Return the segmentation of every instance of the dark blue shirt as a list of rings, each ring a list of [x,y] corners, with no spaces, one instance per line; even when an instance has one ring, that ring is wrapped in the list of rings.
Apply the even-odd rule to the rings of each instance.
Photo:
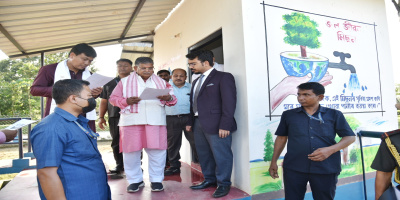
[[[88,122],[89,120],[81,116],[78,118],[66,111],[57,107],[54,112],[42,120],[32,131],[31,136],[33,151],[37,161],[37,169],[41,169],[47,167],[58,167],[57,173],[63,185],[64,191],[67,199],[82,200],[92,199],[97,200],[102,200],[111,199],[111,193],[107,181],[107,174],[100,153],[97,148],[97,141],[86,134],[74,121],[76,121],[84,128],[89,131]],[[41,199],[46,199],[41,188],[39,181],[39,192]]]
[[[116,106],[113,106],[109,101],[110,96],[120,80],[120,77],[118,76],[111,81],[107,83],[107,84],[103,86],[103,89],[100,95],[101,98],[107,100],[107,105],[108,117],[111,118],[113,117],[118,118],[120,117],[120,108]]]
[[[320,106],[319,110],[313,115],[314,119],[310,118],[302,107],[285,111],[282,115],[280,123],[275,134],[279,136],[288,136],[287,152],[284,158],[284,162],[283,167],[289,169],[305,173],[326,174],[340,173],[341,169],[340,151],[336,152],[323,161],[311,161],[307,156],[319,148],[327,147],[336,144],[335,137],[337,133],[339,137],[352,136],[356,136],[340,111]],[[316,120],[320,112],[323,121]]]

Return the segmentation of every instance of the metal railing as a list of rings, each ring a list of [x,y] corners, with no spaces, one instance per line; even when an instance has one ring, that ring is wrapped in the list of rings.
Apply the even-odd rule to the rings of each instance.
[[[379,138],[381,138],[381,135],[385,132],[369,131],[359,131],[357,134],[357,135],[359,139],[361,155],[362,164],[363,178],[363,184],[365,200],[367,200],[366,182],[365,171],[364,156],[363,152],[362,137]]]
[[[32,128],[31,124],[29,124],[26,128],[24,127],[18,130],[17,139],[17,141],[14,140],[9,142],[4,143],[3,145],[10,144],[18,144],[19,150],[19,159],[21,159],[24,157],[23,148],[23,140],[27,140],[28,142],[28,153],[30,153],[32,152],[32,148],[31,144],[30,135]],[[0,118],[0,125],[10,125],[22,119],[28,119],[30,120],[32,118]],[[26,131],[26,133],[28,136],[28,138],[27,139],[23,139],[23,132]]]

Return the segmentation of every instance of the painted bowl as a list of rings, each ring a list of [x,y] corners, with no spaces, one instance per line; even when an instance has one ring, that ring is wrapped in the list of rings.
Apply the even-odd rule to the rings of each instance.
[[[323,56],[317,54],[311,53],[307,53],[309,57],[305,58],[301,57],[301,52],[281,52],[280,56],[282,64],[287,74],[290,76],[302,77],[310,73],[311,74],[311,78],[310,82],[317,82],[323,78],[328,68],[329,63],[329,59]]]

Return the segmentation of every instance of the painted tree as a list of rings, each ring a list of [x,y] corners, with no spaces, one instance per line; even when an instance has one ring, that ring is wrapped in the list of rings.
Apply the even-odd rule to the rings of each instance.
[[[294,12],[290,14],[283,15],[283,19],[287,22],[281,27],[286,33],[286,37],[284,38],[284,42],[291,45],[300,45],[301,53],[301,57],[305,58],[307,57],[306,48],[307,47],[314,49],[320,47],[320,43],[317,38],[321,36],[321,34],[317,28],[318,24],[307,16],[301,13]]]
[[[272,135],[269,129],[268,129],[267,133],[265,137],[264,148],[264,158],[263,156],[264,161],[271,161],[272,159],[274,149],[274,145]]]

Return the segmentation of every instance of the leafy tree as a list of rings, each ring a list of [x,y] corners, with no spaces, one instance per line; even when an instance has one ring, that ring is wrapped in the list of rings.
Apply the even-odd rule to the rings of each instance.
[[[40,98],[32,97],[29,93],[29,89],[32,82],[38,71],[39,67],[37,56],[32,58],[27,58],[12,60],[8,59],[0,61],[0,94],[2,98],[2,104],[0,104],[0,115],[6,117],[29,117],[36,118],[35,115],[40,115]],[[39,106],[39,109],[35,108]]]
[[[301,57],[307,58],[306,47],[313,48],[320,48],[320,43],[318,39],[321,35],[317,28],[318,24],[307,16],[301,13],[293,12],[294,13],[290,14],[283,15],[283,19],[287,22],[285,23],[282,28],[286,33],[286,37],[284,38],[284,42],[291,45],[300,45],[301,53]]]
[[[273,140],[272,135],[269,129],[268,130],[265,137],[264,148],[264,158],[263,156],[264,161],[271,161],[272,159],[274,148],[274,144]]]
[[[30,88],[40,68],[40,57],[34,57],[30,58],[25,58],[12,60],[10,59],[0,60],[0,94],[2,101],[0,105],[0,117],[30,117],[37,120],[40,119],[40,97],[34,97],[30,95]],[[60,53],[49,54],[45,54],[44,64],[46,65],[59,62],[66,59],[68,56],[68,52],[58,52]],[[92,72],[97,70],[94,66],[90,66],[93,70]]]
[[[47,65],[60,62],[68,58],[68,56],[69,52],[67,51],[63,52],[59,52],[52,54],[45,54],[44,66],[45,65]]]

